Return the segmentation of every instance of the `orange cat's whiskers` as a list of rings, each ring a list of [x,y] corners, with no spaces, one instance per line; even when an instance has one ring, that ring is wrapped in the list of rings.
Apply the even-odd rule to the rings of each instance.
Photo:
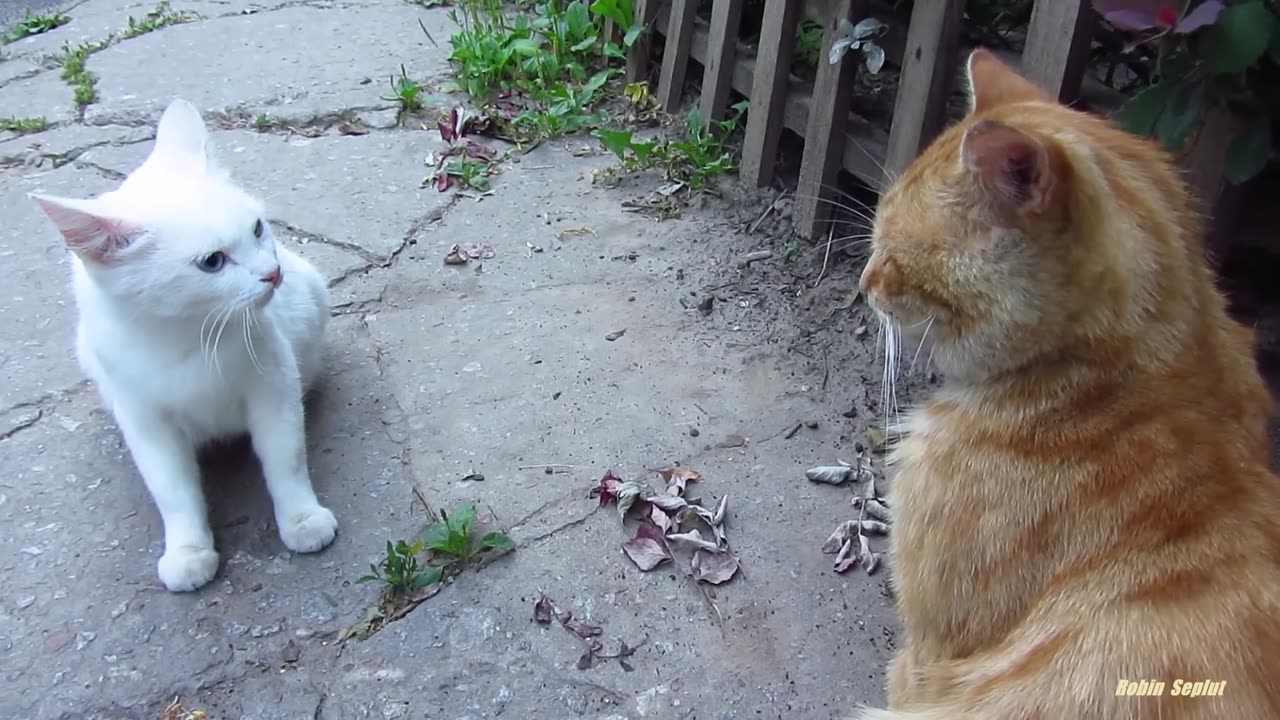
[[[936,316],[930,315],[920,341],[909,368],[909,372],[914,370],[920,353],[926,341],[929,332]],[[932,346],[929,358],[931,361],[932,353]],[[928,367],[928,359],[925,366]]]
[[[882,379],[882,403],[885,413],[885,427],[888,428],[893,420],[901,419],[897,399],[896,387],[898,366],[901,354],[901,333],[895,322],[885,314],[877,311],[877,315],[885,338],[885,358]]]

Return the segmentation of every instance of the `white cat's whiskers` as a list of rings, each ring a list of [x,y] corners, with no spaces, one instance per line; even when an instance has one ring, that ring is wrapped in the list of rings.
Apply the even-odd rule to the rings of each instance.
[[[211,353],[213,360],[215,370],[221,378],[222,372],[220,362],[220,357],[218,353],[218,348],[223,332],[235,313],[236,307],[232,306],[227,308],[226,312],[221,317],[221,322],[211,348]]]
[[[242,331],[246,349],[251,362],[259,374],[263,374],[264,370],[258,359],[253,343],[253,333],[254,315],[252,306],[247,306],[243,308]]]

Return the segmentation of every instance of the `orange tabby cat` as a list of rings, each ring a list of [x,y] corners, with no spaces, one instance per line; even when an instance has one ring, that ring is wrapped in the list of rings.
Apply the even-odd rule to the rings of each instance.
[[[1251,358],[1252,334],[1228,318],[1201,251],[1201,229],[1172,160],[1155,144],[1055,101],[982,49],[970,56],[971,114],[940,136],[883,196],[874,229],[873,252],[859,285],[873,308],[897,330],[924,329],[947,383],[907,422],[908,434],[895,452],[893,574],[906,643],[888,669],[888,710],[862,709],[861,720],[1275,720],[1280,718],[1280,481],[1267,468],[1266,422],[1273,405]]]

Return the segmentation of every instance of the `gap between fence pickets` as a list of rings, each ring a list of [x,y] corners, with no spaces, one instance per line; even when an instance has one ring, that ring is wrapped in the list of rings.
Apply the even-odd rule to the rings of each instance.
[[[885,181],[884,166],[888,154],[889,134],[856,113],[849,112],[845,126],[843,148],[840,154],[840,166],[873,188],[882,189]],[[784,66],[786,94],[782,106],[783,126],[804,137],[808,126],[813,89],[812,85],[793,75]],[[734,53],[737,58],[729,75],[732,88],[747,97],[752,97],[756,60],[750,47],[738,40]],[[1079,94],[1085,106],[1104,113],[1116,108],[1125,98],[1086,76]],[[692,24],[685,63],[691,58],[706,66],[711,32],[708,23],[696,18]],[[954,53],[955,63],[938,62],[937,67],[952,68],[953,76],[946,84],[953,88],[963,87],[964,59],[973,47],[968,45],[961,45]],[[654,13],[651,29],[665,38],[671,17],[671,6],[663,3]],[[1016,67],[1021,65],[1020,54],[1000,49],[992,50],[1005,61]],[[684,77],[678,83],[672,75],[667,94],[676,96],[674,102],[678,104]],[[748,165],[757,182],[768,182],[773,171],[757,170]],[[647,13],[659,0],[640,0]],[[751,162],[767,163],[772,161],[771,157],[763,155]],[[1029,39],[1028,43],[1034,50],[1037,41]],[[953,118],[945,117],[941,121],[943,126]],[[806,5],[803,14],[811,15]],[[770,104],[778,102],[773,97]]]

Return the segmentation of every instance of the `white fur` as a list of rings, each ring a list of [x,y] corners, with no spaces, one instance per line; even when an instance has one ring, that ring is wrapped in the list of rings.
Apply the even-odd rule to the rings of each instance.
[[[302,396],[318,375],[324,330],[329,316],[326,280],[306,260],[277,245],[260,203],[240,190],[207,156],[207,131],[195,107],[179,98],[162,115],[152,155],[116,189],[90,201],[33,196],[58,227],[72,252],[73,288],[79,311],[77,352],[80,363],[113,414],[163,520],[166,548],[158,563],[159,578],[170,591],[191,591],[213,579],[218,563],[196,461],[196,450],[211,441],[248,433],[263,469],[283,543],[294,552],[318,552],[334,539],[338,525],[332,513],[320,504],[312,488],[305,449]],[[216,272],[201,270],[196,263],[217,250],[230,259]],[[282,273],[278,288],[265,279],[277,265]]]

